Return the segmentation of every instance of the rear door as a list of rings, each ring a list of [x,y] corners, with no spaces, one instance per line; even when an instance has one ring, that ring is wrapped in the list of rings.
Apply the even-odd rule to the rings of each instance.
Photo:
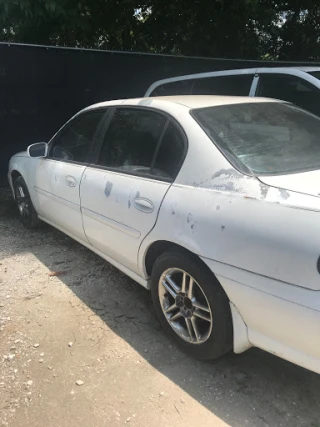
[[[82,240],[86,240],[83,228],[80,206],[80,196],[79,192],[81,180],[87,164],[93,145],[98,126],[105,114],[105,110],[93,110],[81,114],[70,120],[52,140],[49,146],[49,152],[47,158],[42,159],[38,162],[35,174],[35,182],[34,184],[36,209],[39,215],[64,231]]]
[[[87,238],[95,248],[138,274],[137,257],[140,244],[144,238],[151,230],[155,224],[162,201],[166,194],[180,167],[186,148],[186,143],[184,135],[178,125],[164,114],[149,109],[137,107],[120,107],[115,110],[110,123],[103,138],[100,151],[96,158],[95,163],[86,169],[81,186],[81,198],[84,228]]]

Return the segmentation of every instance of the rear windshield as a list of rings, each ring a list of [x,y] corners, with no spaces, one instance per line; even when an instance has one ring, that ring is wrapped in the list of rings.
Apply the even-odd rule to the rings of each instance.
[[[220,149],[234,166],[243,172],[258,175],[273,175],[295,173],[320,169],[320,118],[289,104],[268,102],[264,103],[250,103],[219,106],[191,110],[192,115],[212,140]]]

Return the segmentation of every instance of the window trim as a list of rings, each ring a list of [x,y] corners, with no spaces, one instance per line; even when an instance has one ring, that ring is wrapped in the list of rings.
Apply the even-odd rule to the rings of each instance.
[[[251,89],[250,87],[249,97],[256,97],[256,94],[259,83],[259,75],[257,74],[255,74],[253,79]]]
[[[99,139],[96,143],[95,155],[87,166],[94,168],[118,173],[122,175],[126,175],[149,179],[149,180],[160,181],[170,183],[174,182],[180,171],[186,157],[188,150],[188,139],[186,133],[178,121],[166,112],[153,107],[148,107],[137,105],[114,105],[110,110],[110,114],[104,118],[104,123],[101,124]],[[164,136],[165,132],[168,127],[169,123],[171,123],[176,127],[183,141],[183,153],[177,166],[175,173],[172,178],[167,178],[151,174],[144,174],[137,172],[126,171],[119,168],[99,165],[97,163],[102,148],[104,136],[109,129],[112,120],[117,110],[120,109],[127,109],[146,111],[150,112],[151,111],[163,116],[167,119],[165,123],[164,128],[160,135],[155,151],[150,168],[150,172],[153,167]]]
[[[53,161],[87,166],[89,164],[96,145],[101,133],[103,124],[110,113],[110,108],[106,107],[99,107],[97,108],[93,108],[88,110],[82,111],[78,113],[67,121],[56,133],[50,140],[48,143],[48,153],[45,159],[48,160]],[[55,158],[50,156],[50,151],[56,139],[62,135],[70,124],[82,118],[83,116],[94,113],[98,112],[103,111],[104,113],[101,118],[99,122],[95,132],[92,139],[92,150],[89,150],[87,154],[84,162],[80,162],[78,161],[61,159]]]
[[[163,128],[158,140],[154,153],[152,159],[150,169],[150,174],[153,175],[154,166],[163,140],[165,134],[168,128],[169,122],[169,121],[167,118]]]

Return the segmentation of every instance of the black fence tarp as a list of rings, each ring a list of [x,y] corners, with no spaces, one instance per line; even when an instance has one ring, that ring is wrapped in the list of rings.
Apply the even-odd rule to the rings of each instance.
[[[0,43],[0,186],[7,186],[7,166],[11,155],[26,148],[30,143],[48,140],[68,118],[82,108],[94,103],[107,100],[142,96],[153,81],[168,77],[199,72],[237,68],[244,68],[260,66],[275,66],[281,64],[273,62],[245,61],[143,54],[139,53],[86,50]]]

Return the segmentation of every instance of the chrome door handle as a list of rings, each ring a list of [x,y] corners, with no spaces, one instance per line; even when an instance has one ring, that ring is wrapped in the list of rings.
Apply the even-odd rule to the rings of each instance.
[[[135,208],[145,213],[152,213],[154,209],[154,207],[153,203],[149,200],[145,198],[138,197],[133,200],[133,204]]]
[[[76,180],[73,176],[69,176],[69,175],[65,177],[66,184],[70,187],[75,187],[76,185]]]

